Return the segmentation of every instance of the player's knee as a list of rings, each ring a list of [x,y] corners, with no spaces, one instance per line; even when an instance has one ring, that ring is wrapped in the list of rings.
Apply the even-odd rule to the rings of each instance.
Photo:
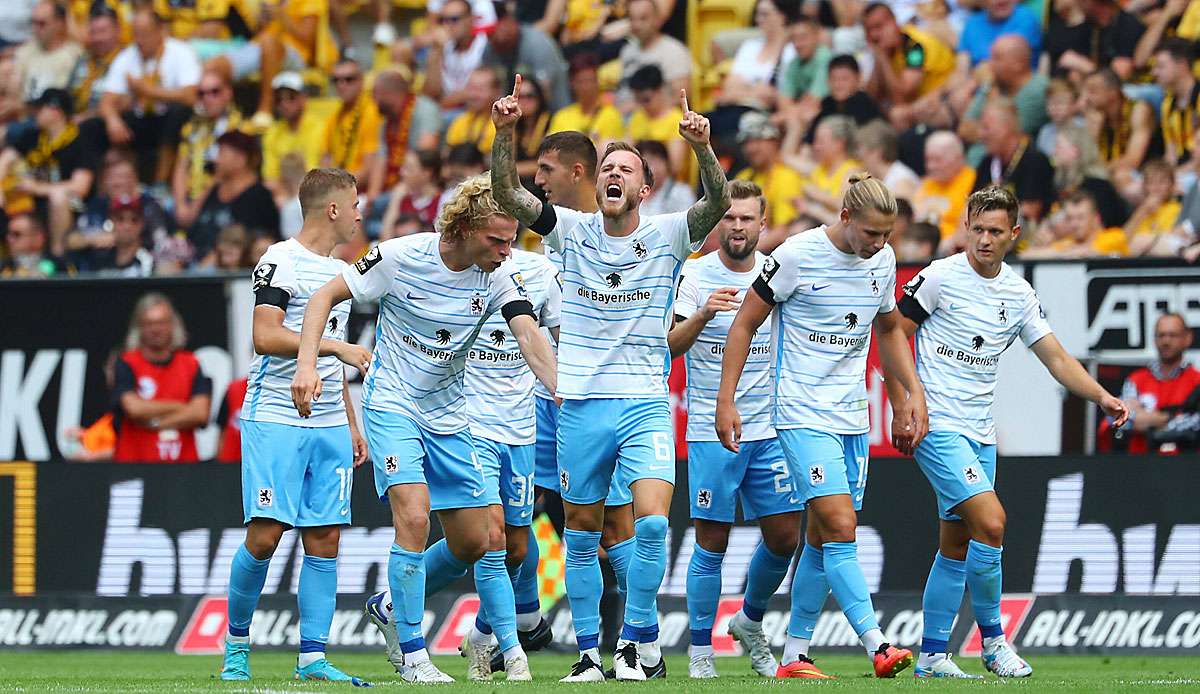
[[[661,543],[665,541],[666,533],[668,525],[668,519],[662,515],[649,515],[638,519],[635,523],[635,534],[641,542]]]
[[[476,562],[488,551],[489,534],[484,532],[462,534],[452,539],[448,537],[447,539],[451,552],[460,560],[469,564]]]
[[[822,526],[821,538],[823,542],[854,542],[856,538],[856,518],[854,513],[848,514],[837,514],[830,518],[825,519]]]
[[[1002,546],[1005,530],[1006,518],[1002,510],[998,515],[992,516],[977,524],[974,529],[976,537],[974,539],[994,547]]]
[[[763,541],[767,549],[773,554],[777,556],[791,556],[795,553],[799,543],[799,536],[800,532],[798,527],[785,530],[779,530],[769,535],[764,535]]]
[[[393,507],[393,522],[397,530],[403,528],[407,534],[420,535],[427,535],[430,525],[428,513],[423,509],[406,506]]]
[[[510,536],[507,540],[506,553],[506,565],[510,567],[515,567],[521,565],[525,560],[528,553],[528,546],[526,541],[515,542]]]

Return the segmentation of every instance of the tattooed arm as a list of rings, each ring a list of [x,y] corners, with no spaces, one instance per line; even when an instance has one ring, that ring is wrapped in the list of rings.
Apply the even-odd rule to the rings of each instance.
[[[715,226],[729,208],[731,203],[726,176],[710,144],[710,124],[707,118],[689,109],[685,91],[681,90],[681,99],[684,115],[679,127],[680,134],[692,147],[697,158],[704,196],[688,210],[687,217],[690,239],[693,243],[703,240]]]
[[[512,94],[504,96],[493,104],[491,115],[496,131],[492,147],[491,176],[493,196],[501,207],[525,226],[530,226],[542,215],[542,202],[520,184],[515,162],[515,126],[522,114],[517,99],[521,86],[522,78],[518,73],[515,78],[515,86]]]

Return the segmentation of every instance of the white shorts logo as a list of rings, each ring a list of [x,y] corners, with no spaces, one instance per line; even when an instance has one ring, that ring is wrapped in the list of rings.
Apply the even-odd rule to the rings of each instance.
[[[982,476],[975,466],[969,465],[963,468],[963,476],[968,485],[973,485],[981,483],[983,480]]]
[[[396,456],[390,455],[385,458],[385,471],[388,473],[394,473],[398,471],[398,462]]]
[[[821,485],[825,480],[824,468],[823,465],[812,465],[809,469],[809,475],[811,484],[816,485]]]
[[[260,507],[270,507],[273,503],[273,488],[261,488],[258,490],[257,501],[257,505]]]
[[[697,491],[696,500],[696,504],[698,508],[707,509],[711,507],[712,497],[712,492],[708,489],[701,489]]]
[[[564,470],[560,470],[559,474],[560,482],[560,486],[563,491],[569,491],[569,473]]]

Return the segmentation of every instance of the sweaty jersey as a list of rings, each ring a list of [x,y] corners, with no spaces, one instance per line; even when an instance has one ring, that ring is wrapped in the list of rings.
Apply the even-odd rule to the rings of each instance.
[[[296,358],[255,355],[249,370],[247,390],[241,413],[243,420],[311,427],[328,427],[348,424],[343,397],[344,364],[333,355],[318,357],[317,371],[322,383],[321,395],[313,404],[309,418],[300,418],[292,401],[290,388],[296,369]],[[310,298],[318,289],[342,272],[347,265],[339,259],[317,255],[293,238],[270,246],[252,273],[256,304],[269,304],[284,309],[283,327],[297,334],[301,332],[305,309]],[[351,305],[344,303],[332,308],[322,338],[344,341]]]
[[[865,379],[872,324],[878,313],[887,313],[895,309],[895,255],[889,245],[867,260],[836,249],[822,225],[788,239],[770,255],[753,287],[764,300],[774,304],[776,377],[774,422],[777,429],[812,428],[836,434],[859,434],[869,431],[869,415]]]
[[[615,237],[604,233],[602,213],[583,213],[554,205],[552,230],[546,230],[545,243],[563,256],[563,300],[558,359],[558,396],[567,399],[608,398],[645,398],[666,396],[670,356],[667,340],[675,283],[683,262],[700,244],[691,242],[685,212],[642,217],[638,228],[626,237]]]
[[[562,275],[564,269],[561,255],[548,246],[543,245],[544,256],[555,268],[559,290],[559,308],[561,312],[561,297],[563,284]],[[548,400],[553,400],[554,396],[539,379],[534,378],[534,396]],[[557,357],[557,342],[544,324],[542,330],[544,335]]]
[[[507,304],[529,299],[519,269],[509,261],[490,274],[474,266],[455,272],[445,266],[439,250],[440,234],[422,233],[383,241],[342,273],[355,301],[379,301],[376,348],[363,388],[363,407],[403,414],[428,431],[442,435],[466,430],[468,423],[463,388],[463,375],[469,350],[486,319]]]
[[[996,434],[991,412],[1000,356],[1018,336],[1028,348],[1051,332],[1033,288],[1005,263],[995,278],[983,278],[972,268],[965,252],[933,262],[903,287],[900,311],[919,326],[916,335],[916,363],[918,376],[925,389],[931,431],[956,431],[983,444],[996,444]]]
[[[536,379],[518,346],[517,342],[502,315],[494,313],[484,324],[477,339],[469,351],[464,386],[472,436],[512,445],[523,445],[536,443],[535,405],[532,398]],[[561,286],[557,270],[547,258],[540,254],[514,249],[511,261],[521,273],[534,312],[543,328],[558,327],[561,299]]]
[[[694,344],[685,355],[687,380],[686,399],[688,416],[686,437],[688,441],[718,441],[715,426],[716,398],[720,383],[722,361],[726,339],[737,311],[723,311],[717,313],[704,327]],[[765,322],[753,336],[745,368],[738,384],[735,401],[742,419],[742,441],[753,441],[775,437],[772,421],[772,322]],[[746,291],[761,272],[766,256],[756,252],[754,269],[741,274],[730,270],[721,260],[717,251],[684,263],[673,313],[686,318],[703,306],[712,292],[723,287],[738,288],[738,300],[743,300]]]

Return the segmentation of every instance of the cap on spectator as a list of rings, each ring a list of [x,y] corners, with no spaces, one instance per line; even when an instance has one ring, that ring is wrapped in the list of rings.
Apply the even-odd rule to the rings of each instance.
[[[737,143],[743,143],[749,140],[763,139],[772,140],[777,140],[781,138],[781,132],[777,126],[771,122],[766,114],[756,111],[748,111],[740,117],[737,138]]]
[[[142,211],[142,202],[140,196],[121,195],[111,198],[109,205],[109,213],[113,214],[124,211],[131,211],[141,215]]]
[[[284,71],[276,75],[271,83],[272,89],[276,90],[283,89],[287,89],[298,92],[302,92],[304,88],[303,79],[299,73],[291,71]]]
[[[73,100],[69,92],[60,88],[47,88],[32,102],[35,107],[53,106],[60,109],[69,117],[73,114]]]
[[[254,136],[238,130],[229,130],[221,135],[217,140],[217,145],[222,145],[229,146],[242,151],[251,159],[259,155],[259,144],[257,138]]]

